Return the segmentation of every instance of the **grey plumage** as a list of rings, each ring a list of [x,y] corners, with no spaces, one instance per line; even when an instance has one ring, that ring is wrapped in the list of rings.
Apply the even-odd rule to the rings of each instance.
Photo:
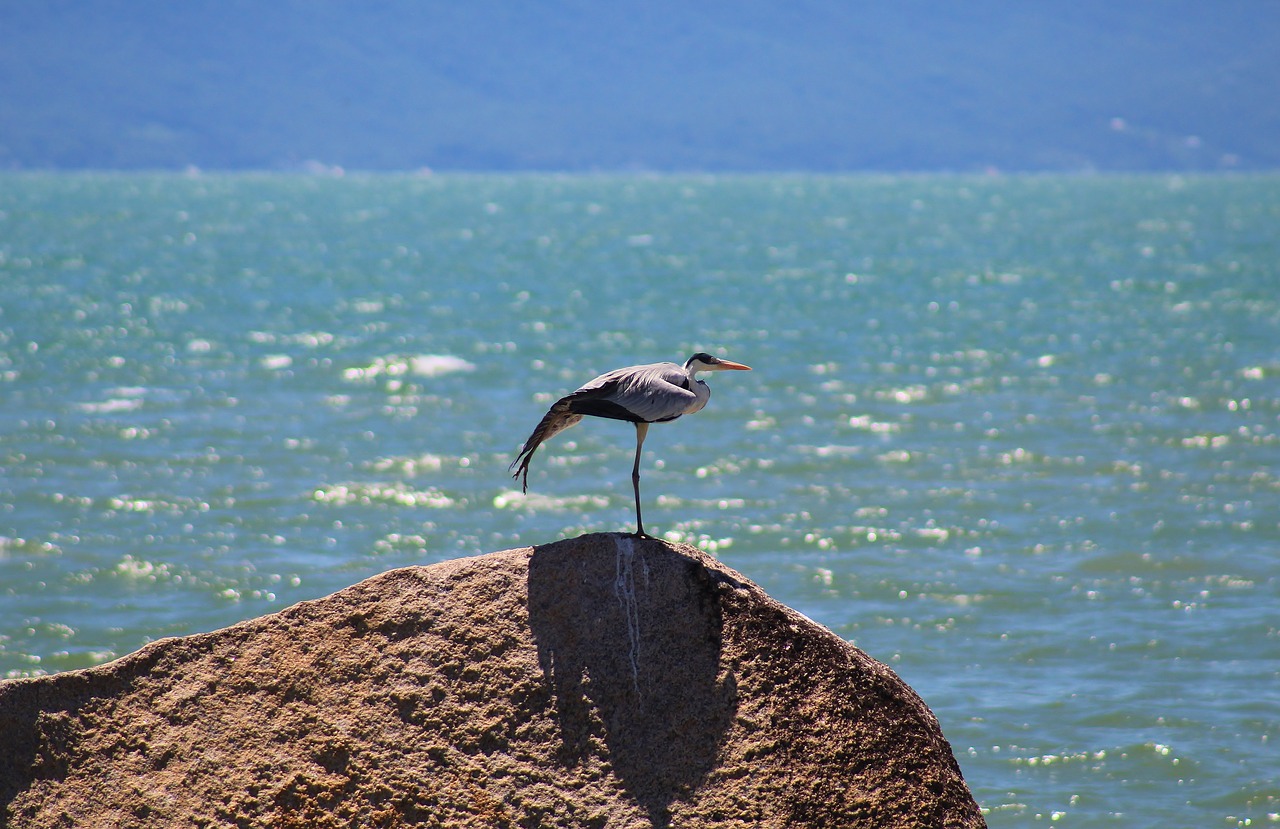
[[[639,489],[639,462],[643,443],[650,423],[668,422],[703,409],[710,397],[710,386],[695,377],[698,372],[726,370],[750,370],[747,366],[700,352],[691,356],[684,366],[667,362],[621,368],[602,374],[553,404],[527,439],[511,466],[515,471],[513,477],[521,481],[522,491],[527,492],[527,480],[529,464],[534,453],[541,444],[588,416],[629,421],[636,425],[637,445],[632,477],[636,503],[638,535],[645,536],[641,516]]]

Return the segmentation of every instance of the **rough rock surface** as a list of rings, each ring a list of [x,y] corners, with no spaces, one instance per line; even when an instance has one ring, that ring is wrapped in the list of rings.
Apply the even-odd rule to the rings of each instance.
[[[885,666],[769,597],[737,574],[694,548],[599,533],[542,546],[386,572],[332,595],[211,633],[157,641],[130,655],[97,668],[0,683],[0,812],[9,826],[534,827],[979,827],[985,824],[933,715],[919,697]]]

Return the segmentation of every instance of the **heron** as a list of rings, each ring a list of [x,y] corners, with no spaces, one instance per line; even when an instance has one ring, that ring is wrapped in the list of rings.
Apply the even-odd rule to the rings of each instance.
[[[620,368],[602,374],[553,404],[530,435],[509,468],[515,470],[513,477],[521,481],[522,491],[527,493],[529,464],[534,453],[543,442],[580,422],[585,415],[632,422],[636,430],[636,447],[632,476],[638,537],[648,537],[643,527],[640,490],[640,462],[642,449],[650,424],[668,422],[703,409],[710,398],[710,389],[706,382],[696,378],[698,373],[731,370],[752,370],[747,365],[719,358],[705,352],[699,352],[692,355],[682,366],[671,361]]]

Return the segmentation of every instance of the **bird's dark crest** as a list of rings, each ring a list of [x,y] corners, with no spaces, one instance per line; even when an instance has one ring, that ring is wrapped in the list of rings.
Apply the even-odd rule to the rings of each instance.
[[[688,359],[685,364],[686,369],[690,367],[694,361],[699,361],[708,364],[715,364],[719,359],[705,352],[697,352]]]

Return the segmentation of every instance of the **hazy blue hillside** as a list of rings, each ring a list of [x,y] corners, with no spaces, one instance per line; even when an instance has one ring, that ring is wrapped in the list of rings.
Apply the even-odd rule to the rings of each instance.
[[[680,169],[684,170],[1171,169],[1271,168],[1280,166],[1280,8],[1274,0],[1034,3],[921,0],[885,4],[815,0],[598,3],[578,0],[436,2],[328,0],[191,0],[98,0],[94,2],[0,0],[0,168],[293,168],[312,162],[362,169]]]

